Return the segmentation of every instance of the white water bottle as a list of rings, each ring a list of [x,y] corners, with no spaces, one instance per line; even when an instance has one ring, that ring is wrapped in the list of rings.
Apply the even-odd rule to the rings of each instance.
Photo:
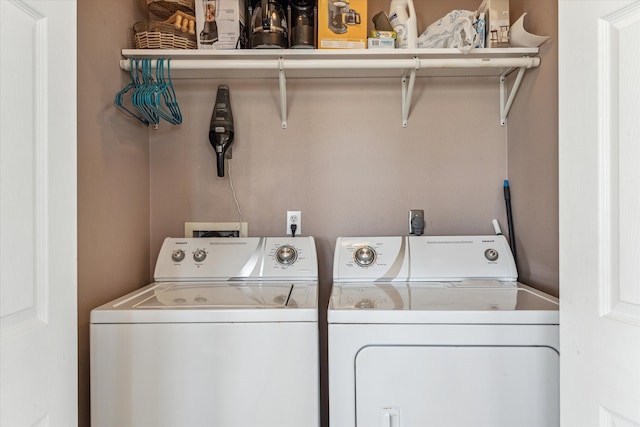
[[[392,26],[397,35],[397,47],[413,49],[417,47],[417,20],[413,3],[413,0],[391,0],[390,6],[389,19]]]

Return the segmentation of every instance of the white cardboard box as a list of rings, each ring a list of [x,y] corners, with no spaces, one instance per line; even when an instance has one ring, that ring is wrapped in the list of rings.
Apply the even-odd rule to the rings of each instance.
[[[246,35],[245,30],[247,10],[245,0],[195,0],[196,26],[196,33],[198,49],[211,49],[215,50],[230,49],[240,49],[246,47]]]
[[[510,24],[509,17],[509,0],[483,0],[478,10],[478,13],[485,13],[485,29],[486,33],[485,42],[485,47],[489,48],[504,47],[509,47],[509,28]]]

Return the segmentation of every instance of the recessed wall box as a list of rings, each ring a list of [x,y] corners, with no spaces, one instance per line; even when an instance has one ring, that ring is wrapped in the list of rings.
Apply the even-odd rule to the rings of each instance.
[[[248,237],[248,222],[186,222],[184,227],[185,233],[185,237]]]

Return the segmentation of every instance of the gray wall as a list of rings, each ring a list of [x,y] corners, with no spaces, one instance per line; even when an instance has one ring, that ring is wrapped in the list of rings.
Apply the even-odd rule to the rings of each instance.
[[[558,204],[558,37],[557,0],[510,0],[510,17],[515,20],[524,12],[528,13],[525,19],[525,29],[532,33],[552,36],[549,40],[540,47],[541,67],[528,72],[522,84],[508,121],[508,177],[510,182],[520,280],[556,296],[559,291]]]
[[[78,0],[78,257],[78,293],[79,427],[89,427],[89,314],[91,309],[149,282],[149,205],[149,131],[128,119],[113,106],[114,96],[126,83],[128,76],[119,70],[118,62],[122,48],[128,45],[128,29],[134,21],[144,16],[138,5],[130,0]]]
[[[492,233],[491,220],[496,217],[507,231],[501,181],[511,179],[521,278],[557,296],[557,57],[555,38],[541,49],[542,66],[526,75],[506,127],[499,126],[498,85],[495,79],[431,78],[417,81],[408,128],[401,128],[400,79],[338,79],[288,80],[288,129],[281,129],[278,102],[279,92],[276,80],[178,80],[174,81],[185,123],[177,127],[162,123],[159,130],[144,129],[114,110],[113,97],[129,77],[117,68],[121,48],[127,47],[127,28],[143,14],[137,0],[79,0],[79,257],[80,425],[88,426],[88,310],[148,282],[163,237],[183,235],[184,221],[238,221],[228,175],[218,179],[207,133],[218,84],[229,84],[237,134],[230,173],[251,236],[284,235],[286,210],[302,210],[303,234],[316,236],[319,255],[321,287],[320,297],[321,337],[326,339],[325,312],[329,291],[335,237],[343,235],[398,235],[407,233],[407,209],[424,209],[427,221],[426,234],[469,234]],[[527,29],[544,34],[557,34],[557,1],[511,1],[512,21],[523,11],[530,11]],[[450,0],[415,1],[420,31],[453,7]],[[387,1],[369,1],[370,15],[387,7]],[[454,7],[474,9],[479,1],[458,0]],[[326,401],[326,362],[323,362],[323,405]],[[327,347],[322,343],[323,361]]]

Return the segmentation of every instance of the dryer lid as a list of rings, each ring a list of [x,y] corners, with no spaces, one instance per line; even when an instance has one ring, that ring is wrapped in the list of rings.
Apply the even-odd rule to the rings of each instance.
[[[330,323],[513,323],[525,323],[558,324],[558,300],[528,286],[513,282],[485,281],[468,281],[466,282],[406,282],[334,283],[329,306],[328,319]]]

